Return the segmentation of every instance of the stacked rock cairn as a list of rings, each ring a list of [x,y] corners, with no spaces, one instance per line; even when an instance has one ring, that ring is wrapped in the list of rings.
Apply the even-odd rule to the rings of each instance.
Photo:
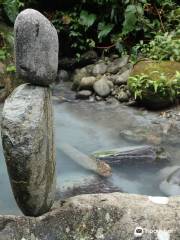
[[[12,188],[17,204],[24,214],[30,216],[38,216],[49,211],[54,201],[55,195],[56,180],[55,173],[55,152],[53,130],[53,123],[51,93],[49,85],[55,80],[57,74],[58,64],[58,53],[59,49],[58,42],[58,36],[56,30],[47,18],[37,11],[32,9],[26,9],[19,14],[16,19],[14,28],[15,40],[15,54],[17,74],[25,83],[16,88],[6,101],[3,109],[2,120],[2,142],[9,176]]]

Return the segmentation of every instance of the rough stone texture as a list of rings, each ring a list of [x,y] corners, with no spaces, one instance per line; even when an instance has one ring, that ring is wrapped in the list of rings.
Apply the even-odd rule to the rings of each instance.
[[[112,193],[109,194],[82,195],[68,199],[62,202],[58,202],[53,210],[43,216],[37,218],[33,218],[9,216],[0,216],[0,239],[27,240],[47,240],[72,240],[70,239],[78,240],[82,239],[91,240],[135,240],[137,235],[136,228],[141,227],[144,232],[140,239],[143,240],[180,240],[180,197],[164,198],[158,198],[145,196],[116,193]]]
[[[169,166],[171,167],[166,167],[166,168],[161,170],[160,172],[160,176],[163,180],[159,186],[161,190],[165,195],[170,196],[180,195],[180,166]]]
[[[79,87],[81,89],[93,89],[93,85],[96,81],[96,78],[92,76],[88,77],[83,77],[80,82]]]
[[[118,77],[114,80],[114,84],[119,85],[127,84],[127,81],[130,74],[131,70],[126,70],[126,71],[122,73],[123,74],[116,76]]]
[[[15,38],[15,50],[16,64],[17,74],[28,82],[38,85],[44,85],[46,86],[52,83],[55,79],[57,74],[58,62],[58,36],[56,30],[46,17],[37,11],[32,9],[26,9],[19,14],[16,19],[14,28]]]
[[[53,137],[52,107],[51,100],[51,93],[49,88],[35,86],[27,84],[23,84],[14,90],[14,91],[6,101],[4,107],[2,117],[2,139],[5,157],[11,184],[14,194],[16,200],[23,213],[27,215],[37,216],[46,212],[50,209],[54,201],[55,183],[55,155]]]
[[[79,99],[90,99],[88,98],[92,95],[92,91],[88,90],[80,90],[82,91],[78,91],[76,95],[76,98]]]
[[[124,57],[116,59],[112,62],[113,63],[109,65],[107,69],[107,72],[112,74],[116,74],[119,70],[127,64],[129,59],[129,56],[125,56],[127,55],[123,56]]]
[[[107,69],[107,65],[105,63],[101,62],[97,64],[94,66],[94,67],[92,72],[94,76],[95,75],[96,77],[96,75],[100,75],[105,73]]]
[[[95,92],[101,97],[106,97],[110,94],[111,90],[108,83],[104,80],[103,79],[96,81],[93,86]]]

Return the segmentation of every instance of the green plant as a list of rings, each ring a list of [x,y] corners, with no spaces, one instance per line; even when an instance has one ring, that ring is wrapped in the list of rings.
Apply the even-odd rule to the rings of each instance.
[[[15,73],[16,71],[16,67],[13,65],[8,65],[6,68],[6,72],[9,73]]]
[[[0,49],[0,60],[3,61],[7,58],[7,51],[4,49]]]
[[[137,99],[143,99],[143,97],[148,95],[149,93],[152,97],[156,95],[160,97],[168,100],[169,99],[173,102],[174,100],[180,96],[180,73],[178,70],[176,73],[173,77],[169,79],[165,74],[161,73],[158,71],[153,71],[152,73],[148,75],[143,73],[138,75],[132,76],[129,77],[128,82],[128,86],[130,90],[133,94],[136,100]]]
[[[176,32],[168,33],[168,32],[162,35],[163,34],[160,34],[156,35],[154,39],[149,42],[148,44],[143,44],[143,42],[140,43],[139,47],[143,56],[150,58],[154,60],[163,60],[180,61],[180,38],[176,37],[177,33]]]
[[[20,8],[24,6],[24,3],[20,0],[3,0],[2,4],[5,12],[7,16],[12,23],[14,23],[15,19],[19,12]]]

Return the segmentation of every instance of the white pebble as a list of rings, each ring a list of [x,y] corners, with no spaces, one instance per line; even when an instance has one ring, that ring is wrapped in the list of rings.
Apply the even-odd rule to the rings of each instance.
[[[170,240],[170,236],[169,232],[165,231],[159,230],[157,235],[158,239],[159,240]]]
[[[155,197],[149,196],[148,199],[152,202],[158,204],[168,204],[169,200],[169,198],[167,197]]]

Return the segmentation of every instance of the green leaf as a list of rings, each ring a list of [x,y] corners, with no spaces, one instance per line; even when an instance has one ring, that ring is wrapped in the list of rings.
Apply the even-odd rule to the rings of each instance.
[[[10,66],[7,66],[6,70],[9,74],[10,73],[16,72],[16,67],[13,65],[8,65]]]
[[[93,25],[96,19],[96,15],[91,13],[90,15],[87,11],[82,10],[80,14],[80,18],[79,23],[82,25],[86,26],[88,28]]]
[[[9,19],[13,24],[15,20],[17,15],[18,15],[19,11],[19,8],[23,5],[21,4],[23,3],[18,0],[4,0],[3,4],[4,10]]]
[[[112,30],[114,26],[114,24],[107,24],[104,22],[100,22],[98,25],[98,30],[99,32],[98,37],[101,41],[102,39],[102,38],[106,37]]]
[[[125,11],[125,18],[123,24],[123,28],[122,33],[126,35],[127,34],[130,32],[132,32],[136,27],[137,29],[137,26],[138,16],[142,16],[144,13],[144,11],[141,5],[139,4],[137,5],[131,4],[129,5],[128,5]]]

